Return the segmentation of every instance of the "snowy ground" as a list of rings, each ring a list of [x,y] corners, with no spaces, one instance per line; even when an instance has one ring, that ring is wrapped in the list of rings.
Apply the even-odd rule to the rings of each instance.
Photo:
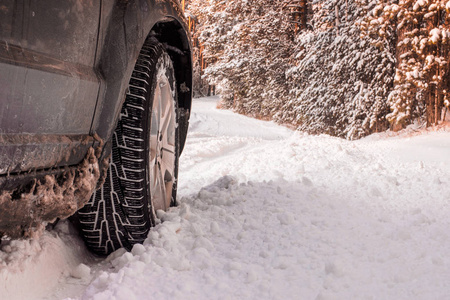
[[[402,134],[380,134],[352,142],[326,136],[307,136],[273,124],[215,109],[217,99],[205,98],[194,102],[188,141],[180,162],[179,207],[159,215],[164,222],[153,229],[144,245],[135,246],[131,254],[119,251],[103,261],[89,255],[69,224],[65,221],[36,241],[3,243],[0,253],[0,299],[59,299],[63,298],[86,299],[450,299],[450,217],[450,132],[443,130],[414,132],[410,130]]]

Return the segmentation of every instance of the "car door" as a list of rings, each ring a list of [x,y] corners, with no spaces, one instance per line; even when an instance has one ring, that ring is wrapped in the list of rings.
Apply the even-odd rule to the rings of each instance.
[[[0,175],[4,174],[78,163],[83,158],[90,143],[89,135],[99,89],[99,77],[95,71],[95,61],[101,5],[101,0],[0,0]]]

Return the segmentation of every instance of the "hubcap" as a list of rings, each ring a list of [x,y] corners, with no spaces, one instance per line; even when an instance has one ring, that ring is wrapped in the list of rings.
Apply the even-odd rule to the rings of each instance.
[[[157,82],[153,102],[151,115],[150,140],[150,187],[151,201],[155,210],[166,210],[170,205],[172,194],[172,190],[175,178],[175,132],[176,128],[175,119],[175,111],[173,94],[168,80],[166,76],[162,75]]]

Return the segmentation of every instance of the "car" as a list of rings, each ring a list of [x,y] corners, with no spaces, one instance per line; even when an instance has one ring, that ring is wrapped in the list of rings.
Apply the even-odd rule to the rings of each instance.
[[[192,63],[191,40],[181,4],[175,0],[45,0],[2,0],[0,4],[0,235],[2,239],[34,237],[48,224],[71,216],[78,225],[88,248],[95,253],[104,255],[123,247],[129,249],[145,240],[151,227],[157,222],[156,213],[176,204],[179,156],[185,144],[192,100]]]

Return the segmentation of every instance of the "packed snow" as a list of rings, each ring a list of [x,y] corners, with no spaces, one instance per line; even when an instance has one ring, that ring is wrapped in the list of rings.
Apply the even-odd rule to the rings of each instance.
[[[324,135],[311,136],[270,123],[216,109],[217,98],[203,98],[194,100],[189,137],[180,162],[178,207],[158,213],[161,223],[152,229],[144,245],[136,245],[130,253],[120,249],[105,259],[95,258],[87,252],[70,223],[62,222],[37,240],[2,242],[0,254],[0,298],[9,299],[193,299],[448,299],[450,292],[450,260],[448,256],[450,245],[450,131],[444,127],[427,131],[410,128],[400,133],[375,134],[357,141],[349,141]]]

